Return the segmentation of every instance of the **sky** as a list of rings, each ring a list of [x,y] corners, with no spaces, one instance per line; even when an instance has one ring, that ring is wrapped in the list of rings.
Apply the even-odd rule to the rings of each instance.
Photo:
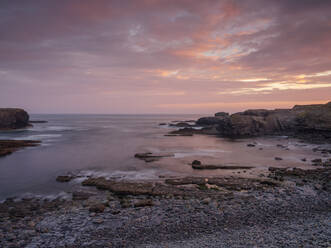
[[[32,113],[98,113],[121,114],[166,113],[214,113],[220,111],[234,112],[252,108],[289,108],[296,104],[310,104],[325,103],[331,100],[331,1],[325,0],[226,0],[222,1],[210,0],[65,0],[0,0],[0,107],[21,107]]]

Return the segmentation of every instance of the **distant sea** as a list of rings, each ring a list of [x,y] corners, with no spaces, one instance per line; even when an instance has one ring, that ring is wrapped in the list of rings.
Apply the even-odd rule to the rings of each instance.
[[[237,175],[238,171],[196,171],[191,168],[190,163],[193,159],[199,159],[207,163],[252,165],[258,167],[250,172],[240,172],[248,176],[257,174],[271,166],[293,166],[310,167],[307,163],[301,162],[302,158],[312,159],[317,156],[311,151],[313,145],[300,143],[285,137],[264,138],[232,141],[213,136],[197,135],[190,137],[168,137],[164,135],[176,128],[166,126],[160,126],[159,123],[169,123],[173,121],[190,120],[199,118],[199,115],[31,115],[31,120],[46,120],[48,123],[35,123],[33,127],[22,130],[0,132],[0,139],[9,139],[42,140],[41,146],[23,149],[9,156],[0,158],[0,200],[9,197],[31,194],[48,195],[55,195],[68,190],[79,184],[79,180],[69,183],[59,183],[55,181],[56,176],[71,173],[79,174],[83,177],[92,175],[109,177],[119,180],[156,180],[161,176],[224,175],[228,174]],[[162,159],[158,162],[148,163],[134,158],[134,154],[140,152],[171,153],[174,157]],[[279,148],[276,144],[282,144],[290,148],[288,150]],[[251,148],[246,145],[255,141],[256,147]],[[278,161],[274,160],[274,156],[281,156],[284,160]]]

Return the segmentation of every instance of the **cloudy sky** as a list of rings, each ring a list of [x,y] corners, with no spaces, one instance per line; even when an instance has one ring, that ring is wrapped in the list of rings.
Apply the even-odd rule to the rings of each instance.
[[[322,103],[331,100],[331,1],[323,0],[273,0],[226,0],[222,1],[210,0],[117,0],[0,0],[0,107],[22,107],[33,113],[211,113],[224,110],[232,112],[249,108],[277,108],[290,107],[295,104]]]

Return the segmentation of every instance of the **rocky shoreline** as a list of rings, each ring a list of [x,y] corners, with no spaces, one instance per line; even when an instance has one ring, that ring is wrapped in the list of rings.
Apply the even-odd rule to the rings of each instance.
[[[195,134],[210,134],[233,139],[263,136],[289,136],[307,141],[311,143],[330,143],[331,139],[331,101],[325,104],[307,105],[297,105],[290,109],[277,109],[273,110],[259,109],[252,109],[232,114],[224,112],[219,112],[210,117],[203,117],[199,119],[193,124],[190,122],[182,122],[170,125],[178,127],[181,129],[170,132],[168,136],[191,136]]]
[[[252,179],[233,177],[222,178],[204,177],[167,178],[152,182],[134,181],[115,181],[103,178],[88,178],[82,182],[83,188],[72,193],[70,198],[64,199],[60,197],[52,200],[29,198],[19,200],[9,199],[0,204],[0,247],[7,247],[329,247],[331,230],[331,168],[327,167],[312,170],[269,168],[270,173],[266,178]]]
[[[0,203],[0,247],[72,247],[211,247],[331,247],[331,169],[330,150],[322,147],[312,149],[321,156],[312,160],[305,160],[313,169],[266,167],[267,172],[254,177],[248,177],[246,171],[253,170],[254,166],[211,163],[204,160],[195,160],[188,164],[194,171],[209,170],[244,170],[229,176],[205,176],[173,177],[161,176],[156,180],[124,180],[112,178],[75,175],[74,173],[58,176],[55,180],[64,184],[79,183],[78,187],[55,197],[36,197],[10,198]],[[166,136],[191,136],[195,134],[211,134],[231,138],[252,136],[289,134],[307,139],[315,135],[314,141],[330,143],[328,126],[330,103],[325,105],[296,107],[291,110],[250,110],[232,115],[222,112],[216,113],[214,117],[204,117],[196,121],[178,121],[168,124],[160,122],[161,126],[168,125],[177,129]],[[40,141],[0,140],[0,155],[5,156],[23,147],[39,145]],[[134,158],[150,163],[172,158],[175,154],[143,152],[135,154]],[[244,145],[252,149],[260,149],[255,142]],[[320,122],[318,126],[310,118],[315,118]],[[242,129],[246,132],[238,135],[237,129]],[[279,143],[279,149],[289,149]],[[300,120],[297,115],[304,116]],[[281,156],[274,159],[282,160]]]

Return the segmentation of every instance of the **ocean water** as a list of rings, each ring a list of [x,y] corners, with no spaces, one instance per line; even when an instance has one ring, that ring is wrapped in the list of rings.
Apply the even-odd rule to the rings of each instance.
[[[191,120],[201,117],[196,115],[31,115],[31,120],[46,120],[48,123],[35,123],[33,127],[22,130],[0,132],[0,139],[11,139],[42,140],[41,146],[23,149],[9,156],[0,158],[0,200],[9,197],[31,194],[50,195],[70,190],[78,185],[82,178],[69,183],[59,183],[55,181],[56,176],[71,173],[83,176],[102,176],[115,178],[119,180],[154,180],[162,176],[209,176],[230,175],[253,176],[265,171],[269,166],[310,168],[309,161],[320,156],[312,151],[315,145],[301,143],[286,137],[278,137],[238,140],[234,141],[213,136],[197,135],[190,137],[168,137],[163,135],[175,129],[167,126],[159,126],[159,123],[170,122],[176,120]],[[194,159],[198,159],[205,163],[255,166],[257,168],[247,171],[232,171],[224,170],[198,171],[191,168],[190,164]],[[148,163],[134,158],[134,153],[147,152],[172,154],[172,157],[162,159],[156,162]],[[247,143],[256,143],[256,147],[247,147]],[[282,157],[283,161],[275,161],[274,156]],[[276,145],[281,144],[287,146],[289,151]],[[309,162],[302,162],[301,158],[306,158]]]

